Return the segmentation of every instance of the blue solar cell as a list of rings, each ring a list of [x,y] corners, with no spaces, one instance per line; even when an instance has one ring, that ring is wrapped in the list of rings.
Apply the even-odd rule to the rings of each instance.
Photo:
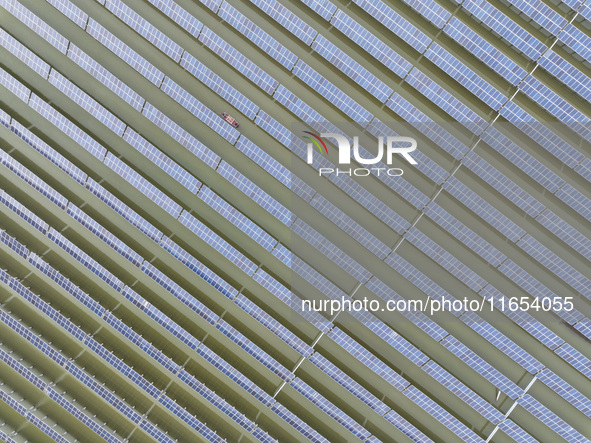
[[[515,283],[521,287],[534,297],[542,300],[546,299],[555,300],[558,296],[514,262],[510,260],[506,260],[502,265],[498,267],[499,271],[506,275]],[[562,309],[553,311],[571,325],[585,317],[575,309],[568,311]],[[553,340],[547,345],[552,349],[561,344],[563,341],[554,335]]]
[[[196,194],[202,183],[182,167],[128,126],[123,136],[123,139],[174,178],[191,192]]]
[[[293,186],[293,182],[296,178],[292,175],[291,171],[280,163],[254,143],[244,136],[242,135],[237,142],[235,146],[239,150],[247,157],[256,163],[267,172],[284,185],[288,187]]]
[[[360,399],[374,410],[380,415],[383,415],[391,409],[358,383],[323,356],[316,351],[310,358],[310,361],[314,364],[358,398]]]
[[[584,73],[555,52],[549,49],[539,60],[539,64],[542,68],[550,73],[566,86],[589,102],[591,102],[591,79]]]
[[[591,300],[591,281],[565,261],[559,257],[552,251],[530,235],[528,233],[524,238],[519,241],[517,245],[537,260],[544,266],[553,273],[587,298]]]
[[[14,440],[8,436],[5,432],[1,431],[0,432],[0,440],[7,443],[16,443],[15,440]]]
[[[457,160],[461,159],[470,149],[462,143],[445,129],[422,112],[400,95],[395,92],[386,104],[389,108],[399,115],[423,134],[436,143],[453,157]]]
[[[67,360],[61,353],[61,352],[55,349],[28,329],[21,323],[16,320],[8,314],[3,311],[0,311],[0,320],[23,337],[51,359],[61,366],[65,364]]]
[[[260,441],[264,443],[274,443],[278,441],[269,435],[268,433],[257,427],[252,433],[252,435]]]
[[[42,77],[47,78],[49,74],[50,66],[34,53],[4,30],[0,30],[0,45],[1,45],[18,58],[25,63]]]
[[[538,441],[518,426],[510,419],[506,419],[500,423],[499,428],[510,437],[516,441],[527,443],[535,443]]]
[[[318,35],[312,44],[312,48],[340,71],[348,76],[368,92],[379,100],[383,104],[393,92],[393,90],[371,73],[359,63],[337,47],[322,35]]]
[[[274,412],[280,417],[297,430],[306,438],[311,441],[317,443],[329,443],[329,440],[328,440],[284,406],[277,402],[276,402],[271,409]]]
[[[362,8],[390,31],[399,37],[420,53],[423,53],[432,40],[416,27],[382,1],[380,0],[352,0]]]
[[[0,391],[0,400],[1,400],[8,405],[18,413],[23,416],[26,416],[28,410],[23,406],[21,405],[7,393],[3,391]],[[0,350],[0,359],[10,365],[14,360],[9,354],[2,350]]]
[[[543,107],[545,109],[560,120],[577,133],[588,140],[591,140],[590,119],[577,109],[537,79],[529,75],[520,85],[520,90]]]
[[[251,355],[257,360],[283,380],[283,381],[288,382],[293,378],[293,374],[287,369],[245,336],[225,321],[221,320],[216,324],[216,328]]]
[[[228,203],[208,187],[204,186],[199,193],[198,197],[236,226],[263,247],[269,251],[273,249],[278,241],[257,225]]]
[[[17,1],[3,0],[0,4],[5,9],[28,27],[61,52],[65,54],[68,46],[68,40],[48,25],[36,15],[27,9]]]
[[[521,52],[530,59],[536,61],[540,56],[547,49],[545,45],[517,24],[498,9],[485,0],[466,0],[462,2],[462,6],[465,10],[494,31],[504,40],[509,44]]]
[[[376,237],[348,216],[336,206],[320,195],[316,194],[309,204],[316,209],[336,225],[380,258],[383,259],[389,253],[390,248]]]
[[[198,260],[167,237],[164,237],[160,244],[161,247],[198,275],[204,280],[228,298],[234,299],[238,292],[238,291],[219,276]]]
[[[566,182],[550,169],[536,159],[494,127],[489,127],[482,135],[482,140],[514,164],[518,168],[551,192],[555,192]]]
[[[57,443],[67,443],[69,439],[67,439],[61,435],[56,431],[37,417],[31,412],[27,412],[26,417],[28,421],[32,423],[43,432],[46,434]]]
[[[76,366],[72,361],[67,361],[65,366],[67,370],[79,380],[112,405],[135,423],[139,423],[141,420],[141,415],[126,403],[104,387],[104,386],[96,381],[82,370]]]
[[[71,43],[68,49],[68,57],[119,96],[140,112],[145,101],[142,97],[111,73],[75,45]]]
[[[541,224],[586,258],[591,260],[591,244],[590,240],[576,229],[561,219],[559,216],[548,209],[546,209],[535,219]]]
[[[482,442],[482,439],[475,433],[433,400],[414,386],[410,386],[403,393],[409,398],[428,412],[445,426],[457,435],[461,439],[466,442]]]
[[[345,13],[339,9],[331,20],[331,24],[349,38],[387,67],[398,76],[402,78],[409,72],[412,67],[411,63],[398,54],[391,48]]]
[[[49,304],[41,299],[29,289],[24,286],[19,282],[13,279],[9,282],[9,286],[24,298],[33,304],[42,312],[47,315],[50,319],[54,321],[70,334],[81,341],[85,339],[86,335],[82,329],[81,329]]]
[[[8,246],[19,255],[24,258],[27,258],[29,255],[29,249],[19,242],[14,238],[7,234],[5,231],[1,231],[0,236],[0,241]]]
[[[185,50],[182,48],[163,33],[120,0],[106,0],[104,6],[116,16],[146,39],[176,62],[180,60],[181,55]]]
[[[29,102],[29,106],[53,124],[92,155],[102,161],[106,154],[107,150],[100,143],[83,131],[46,102],[33,93]]]
[[[568,23],[564,28],[560,34],[558,34],[558,39],[574,51],[588,62],[591,62],[591,38],[582,31],[572,24]],[[589,7],[585,5],[584,9],[588,9]],[[582,14],[583,10],[578,12]]]
[[[439,28],[443,28],[452,15],[449,12],[433,0],[404,0],[407,4],[426,18]]]
[[[324,20],[329,21],[337,8],[331,1],[327,0],[300,0],[305,4],[321,16]]]
[[[56,8],[65,15],[71,20],[83,29],[84,29],[87,23],[88,19],[88,15],[68,0],[48,0],[48,3],[52,4]]]
[[[569,442],[584,441],[585,437],[578,432],[559,417],[551,411],[530,395],[526,394],[522,398],[518,399],[518,404],[524,408],[537,418],[543,423]]]
[[[253,120],[259,110],[258,106],[229,84],[193,56],[185,52],[183,56],[180,64],[198,79],[227,101],[250,119]]]
[[[496,267],[507,258],[489,243],[454,217],[440,206],[433,202],[424,209],[424,213],[430,218],[485,260],[493,266]]]
[[[144,262],[141,269],[148,276],[191,309],[211,324],[215,324],[220,317],[189,293],[150,263]]]
[[[449,52],[437,43],[433,43],[425,53],[425,57],[432,61],[446,73],[494,110],[498,111],[508,99],[508,98]]]
[[[182,145],[212,168],[216,168],[220,161],[220,157],[215,154],[207,147],[159,110],[150,104],[146,103],[141,113],[162,129],[175,140]]]
[[[199,1],[214,12],[217,12],[222,2],[222,0],[201,0]]]
[[[361,425],[357,423],[349,416],[342,411],[307,384],[297,377],[291,382],[291,385],[295,390],[299,392],[319,408],[325,412],[331,417],[340,423],[344,427],[353,433],[356,437],[364,441],[372,434]]]
[[[469,326],[485,338],[492,344],[503,351],[507,355],[523,367],[524,369],[533,374],[544,368],[543,364],[533,357],[527,352],[517,345],[498,330],[489,324],[485,322],[473,312],[468,312],[463,315],[461,319]]]
[[[10,123],[12,119],[12,117],[7,113],[4,110],[0,109],[0,124],[7,128],[10,128]]]
[[[87,346],[108,363],[145,391],[155,399],[159,397],[161,393],[153,384],[149,382],[142,376],[104,347],[89,336],[87,336],[83,343]]]
[[[4,86],[7,89],[21,100],[27,103],[31,94],[31,90],[25,86],[17,80],[6,71],[0,67],[0,85]]]
[[[151,437],[155,438],[157,442],[162,443],[174,443],[174,440],[173,440],[146,419],[144,419],[139,423],[139,427],[148,433]]]
[[[313,27],[309,25],[277,0],[251,0],[251,2],[260,8],[274,20],[285,28],[302,41],[309,46],[312,42],[318,33]]]
[[[77,207],[71,203],[69,203],[67,209],[68,214],[112,248],[136,266],[139,267],[144,260],[144,258],[133,250],[123,242],[98,223]]]
[[[587,158],[581,162],[574,170],[588,181],[590,181],[591,183],[591,158]]]
[[[129,183],[141,192],[157,205],[159,206],[175,218],[177,219],[182,210],[182,207],[133,169],[110,152],[105,156],[105,164]]]
[[[362,363],[397,389],[403,391],[410,383],[374,355],[372,354],[357,342],[351,338],[337,327],[334,327],[328,335],[333,340]]]
[[[91,18],[85,31],[98,41],[138,72],[155,85],[159,87],[165,75],[158,69],[151,64],[144,58],[134,51],[97,22]]]
[[[358,183],[346,175],[338,175],[332,174],[330,180],[359,203],[375,215],[384,223],[400,234],[404,232],[410,227],[410,223],[377,198],[368,192]]]
[[[45,391],[49,398],[53,400],[81,422],[95,432],[107,442],[110,443],[116,443],[120,441],[89,416],[85,414],[75,406],[75,401],[71,402],[61,395],[51,387],[47,387]]]
[[[543,28],[546,31],[557,36],[567,23],[567,20],[543,2],[539,0],[511,0],[511,4],[517,8],[526,15]]]
[[[279,322],[272,317],[261,308],[249,300],[243,295],[239,295],[234,301],[238,306],[285,342],[305,357],[308,357],[312,352],[312,348]]]
[[[371,113],[364,108],[320,74],[313,69],[301,60],[298,60],[292,72],[308,85],[336,106],[349,117],[364,127],[368,124],[373,117]]]
[[[203,344],[200,347],[200,355],[234,382],[240,386],[261,402],[266,406],[271,406],[275,401],[272,397],[228,363]],[[194,386],[197,381],[190,375],[183,370],[179,374],[179,378],[183,378],[189,385]]]
[[[504,393],[508,396],[513,399],[517,398],[524,391],[485,360],[454,337],[450,335],[441,342],[447,349],[496,386]]]
[[[3,190],[0,190],[0,202],[14,212],[29,224],[44,234],[46,234],[49,225],[44,221],[8,194]]]
[[[174,374],[178,373],[180,369],[180,366],[153,345],[147,341],[119,319],[107,311],[104,316],[103,316],[107,323],[112,326],[146,353],[164,367]]]
[[[293,295],[289,289],[285,286],[280,283],[274,278],[263,270],[259,268],[252,278],[260,284],[271,293],[279,299],[288,305],[290,304],[291,298]]]
[[[392,410],[383,416],[384,418],[393,425],[414,441],[418,443],[429,443],[434,441],[425,435],[409,422],[394,410]]]
[[[173,413],[199,432],[202,435],[207,438],[207,441],[216,442],[224,442],[225,440],[218,436],[199,420],[171,399],[165,395],[158,399],[160,403],[173,412]]]
[[[67,203],[67,199],[26,168],[23,166],[4,151],[0,151],[0,163],[33,188],[44,196],[61,209],[65,209]]]
[[[493,424],[497,424],[503,420],[504,416],[502,413],[461,382],[455,377],[432,360],[424,365],[422,369],[447,388]]]
[[[234,128],[225,122],[219,115],[212,111],[179,85],[177,84],[167,76],[162,83],[161,89],[200,120],[215,131],[233,145],[239,136],[239,132]]]
[[[398,351],[418,366],[421,366],[430,359],[429,357],[415,346],[384,323],[375,317],[372,313],[364,311],[355,311],[350,314],[362,322],[365,326],[372,331]]]
[[[257,203],[270,214],[286,225],[290,225],[293,217],[292,213],[284,206],[234,168],[224,161],[222,161],[217,170],[218,173],[250,198]]]
[[[558,136],[552,131],[541,123],[536,121],[531,115],[526,112],[513,102],[509,102],[501,109],[500,114],[515,125],[519,129],[528,135],[545,149],[568,166],[572,168],[585,158],[583,155]]]
[[[89,178],[86,184],[86,188],[119,214],[123,217],[130,223],[155,242],[159,241],[163,234],[146,220],[118,199],[95,181]]]
[[[222,254],[242,270],[249,275],[253,274],[257,268],[257,265],[235,248],[233,247],[225,240],[204,224],[194,216],[185,211],[179,216],[179,221]]]
[[[526,231],[521,228],[489,203],[479,196],[472,190],[454,177],[452,177],[444,183],[444,189],[456,198],[477,215],[513,242],[515,242],[525,235]]]
[[[550,370],[549,369],[545,369],[537,375],[539,379],[571,404],[584,413],[587,417],[591,417],[591,401],[572,386]]]
[[[591,361],[580,352],[570,345],[570,344],[566,343],[556,349],[555,353],[584,375],[589,378],[591,375]]]
[[[406,78],[407,82],[456,120],[461,123],[469,129],[476,135],[480,135],[488,125],[486,121],[446,90],[415,67]]]
[[[14,290],[14,291],[32,304],[35,305],[39,304],[41,300],[38,295],[33,293],[32,291],[17,280],[11,277],[10,278],[6,278],[9,287]],[[55,312],[47,303],[43,302],[42,307],[44,310],[49,312],[49,314],[54,314]]]
[[[294,254],[291,255],[291,267],[292,271],[298,274],[311,284],[323,294],[328,297],[334,300],[350,300],[350,297],[335,284],[314,268]]]
[[[88,269],[118,291],[122,290],[123,283],[109,271],[88,255],[60,233],[51,228],[48,231],[47,237],[71,255]]]
[[[443,267],[473,290],[477,292],[486,285],[486,281],[466,265],[452,255],[430,238],[414,227],[406,231],[405,238],[431,258],[436,263]]]
[[[441,341],[444,337],[449,336],[448,332],[432,320],[409,303],[385,284],[374,276],[365,286],[384,301],[396,303],[403,303],[405,308],[398,311],[410,320],[418,327],[435,339],[437,342]],[[418,270],[408,263],[410,269],[413,269],[420,274]]]
[[[215,54],[223,59],[270,95],[280,83],[272,77],[250,60],[208,28],[205,26],[199,36],[199,40],[215,53]]]
[[[572,10],[576,10],[581,16],[583,18],[591,22],[591,6],[587,4],[582,0],[565,0],[561,3],[563,3],[569,6]],[[581,5],[582,3],[586,4]]]
[[[527,214],[533,217],[537,216],[545,209],[544,205],[517,185],[505,175],[496,169],[485,160],[473,152],[471,152],[463,159],[462,163],[474,173],[511,201]]]
[[[147,0],[158,8],[165,14],[186,30],[188,32],[195,37],[198,36],[203,26],[201,22],[194,17],[172,0]]]
[[[134,304],[144,311],[152,318],[193,350],[195,350],[199,345],[201,343],[168,317],[161,312],[128,287],[125,287],[122,294]]]
[[[46,143],[14,119],[11,120],[11,130],[25,141],[32,147],[81,184],[86,183],[87,175],[83,171],[56,151]]]
[[[555,195],[574,209],[582,216],[587,219],[591,219],[591,200],[585,195],[578,190],[573,187],[569,184],[566,184],[556,192]]]
[[[90,297],[87,293],[83,291],[37,255],[33,253],[28,258],[30,262],[62,287],[96,314],[102,316],[105,310],[101,305]]]
[[[209,388],[204,384],[198,381],[193,377],[187,373],[183,373],[181,378],[194,390],[210,402],[214,406],[230,417],[241,426],[249,432],[253,430],[255,426],[253,422]],[[206,360],[210,357],[211,351],[203,345],[197,349],[197,353],[205,356]]]
[[[298,58],[298,57],[281,44],[262,29],[243,15],[228,3],[224,2],[218,11],[218,15],[250,40],[262,50],[290,71]]]
[[[361,282],[365,282],[371,277],[371,273],[348,255],[299,218],[292,226],[292,232],[296,234],[322,253],[326,257],[333,261],[354,278]]]
[[[527,71],[521,67],[511,59],[496,48],[468,26],[461,22],[457,17],[453,17],[444,28],[444,32],[454,39],[473,54],[481,61],[485,63],[496,72],[508,81],[515,86],[527,75]]]

